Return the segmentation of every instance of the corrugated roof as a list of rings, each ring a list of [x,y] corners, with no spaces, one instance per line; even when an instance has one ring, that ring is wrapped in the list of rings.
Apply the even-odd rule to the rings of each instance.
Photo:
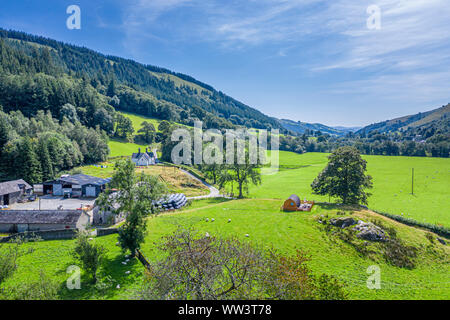
[[[0,183],[0,195],[3,195],[12,193],[20,191],[20,186],[24,186],[26,190],[27,189],[31,189],[32,187],[26,182],[22,179],[18,179],[20,180],[7,181],[7,182]]]
[[[73,225],[77,223],[82,213],[82,210],[42,210],[38,211],[30,210],[4,210],[0,212],[0,224],[58,224]]]
[[[104,185],[110,182],[112,178],[107,178],[105,179],[97,177],[87,175],[83,174],[78,174],[69,176],[65,177],[62,177],[59,179],[60,181],[72,184],[81,185],[93,184],[94,185],[100,185],[98,186]]]

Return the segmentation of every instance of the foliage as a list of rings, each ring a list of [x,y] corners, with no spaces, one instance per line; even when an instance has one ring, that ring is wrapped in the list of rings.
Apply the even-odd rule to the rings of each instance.
[[[17,300],[59,300],[58,292],[59,288],[59,284],[41,270],[39,274],[39,278],[37,281],[33,281],[25,283],[21,283],[18,287],[13,289],[11,293],[12,299]]]
[[[324,290],[328,290],[328,299],[346,299],[346,294],[341,284],[336,281],[329,281],[334,277],[320,277],[318,282],[306,264],[308,260],[304,254],[298,251],[295,257],[286,257],[274,251],[265,251],[239,241],[235,238],[225,239],[200,235],[191,229],[187,230],[179,230],[172,235],[166,236],[164,243],[160,245],[160,250],[166,252],[166,258],[150,265],[147,275],[147,281],[143,290],[138,294],[143,299],[168,299],[185,300],[189,299],[202,300],[243,299],[275,299],[294,300],[319,299],[323,297]]]
[[[75,258],[81,263],[81,267],[89,274],[91,275],[93,283],[97,283],[97,272],[101,264],[105,254],[105,248],[100,245],[96,244],[94,240],[90,236],[88,232],[84,231],[79,231],[77,235],[76,242],[73,253]]]
[[[365,188],[372,188],[372,176],[365,175],[366,167],[366,161],[362,159],[357,150],[350,147],[343,147],[338,149],[328,157],[329,161],[325,168],[313,182],[311,185],[313,192],[320,195],[329,195],[333,197],[339,197],[344,204],[356,204],[360,203],[367,204],[367,197],[371,195],[365,192]]]
[[[157,206],[156,201],[160,200],[167,192],[166,186],[155,176],[142,174],[137,176],[134,163],[129,159],[116,161],[115,170],[110,186],[119,190],[111,196],[111,190],[107,190],[99,199],[100,206],[116,207],[116,213],[122,213],[127,215],[126,222],[119,228],[119,242],[123,250],[129,250],[133,257],[137,248],[138,250],[145,239],[146,229],[146,217],[152,214],[156,214],[159,210]]]

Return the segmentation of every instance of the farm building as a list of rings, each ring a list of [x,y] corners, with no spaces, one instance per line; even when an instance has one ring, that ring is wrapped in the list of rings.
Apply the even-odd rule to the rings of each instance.
[[[0,183],[0,205],[10,205],[15,203],[22,197],[31,195],[32,191],[32,187],[28,183],[21,179],[17,180]]]
[[[109,201],[114,204],[111,206],[102,206],[96,202],[94,205],[93,214],[93,225],[108,225],[115,224],[125,219],[126,215],[117,211],[119,205],[113,200],[119,196],[119,192],[114,192],[109,195]]]
[[[285,201],[282,207],[283,211],[288,211],[292,212],[297,211],[311,211],[312,207],[313,207],[314,203],[313,201],[302,201],[297,195],[293,194]]]
[[[146,152],[142,153],[140,147],[138,153],[133,153],[131,158],[133,162],[137,166],[145,166],[154,165],[158,162],[157,157],[156,151],[155,149],[152,153],[150,150],[150,153],[146,147]]]
[[[67,195],[71,197],[90,197],[94,198],[98,196],[101,192],[105,190],[106,186],[111,180],[111,178],[104,179],[96,177],[83,174],[78,174],[74,175],[64,175],[57,179],[52,181],[44,182],[42,190],[43,190],[43,194],[51,194],[55,196],[63,196]]]
[[[9,233],[33,231],[61,230],[66,229],[83,229],[90,221],[90,216],[81,210],[39,210],[34,211],[26,210],[5,210],[0,212],[0,233]]]

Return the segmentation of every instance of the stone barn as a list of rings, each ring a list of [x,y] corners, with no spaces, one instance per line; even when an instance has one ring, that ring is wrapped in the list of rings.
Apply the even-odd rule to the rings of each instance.
[[[21,179],[17,180],[0,183],[0,205],[4,205],[8,206],[13,204],[17,202],[20,198],[28,196],[32,194],[32,187],[28,183]]]
[[[82,210],[5,210],[0,212],[0,233],[11,233],[31,231],[44,231],[53,230],[76,229],[83,230],[90,222],[90,216]]]

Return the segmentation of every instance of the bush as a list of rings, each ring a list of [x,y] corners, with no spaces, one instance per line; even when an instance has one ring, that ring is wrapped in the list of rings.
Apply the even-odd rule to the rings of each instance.
[[[345,299],[347,296],[342,285],[335,278],[327,276],[315,277],[307,265],[307,261],[311,258],[299,250],[295,256],[287,257],[273,250],[263,250],[241,242],[235,238],[227,239],[215,238],[208,235],[202,236],[192,230],[179,230],[172,235],[165,237],[165,241],[159,247],[166,258],[155,263],[151,263],[148,269],[144,287],[137,294],[140,299],[163,299],[186,300],[190,299],[207,300],[238,299],[246,300],[265,299],[291,299],[295,300],[316,299]]]

